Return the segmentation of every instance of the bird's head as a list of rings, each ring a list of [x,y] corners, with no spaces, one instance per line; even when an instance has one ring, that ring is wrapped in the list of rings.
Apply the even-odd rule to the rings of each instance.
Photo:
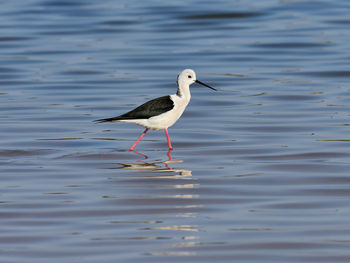
[[[184,84],[189,86],[189,85],[193,84],[196,80],[196,73],[191,69],[185,69],[179,74],[177,80],[178,84]]]
[[[194,83],[196,82],[197,83],[207,87],[213,90],[217,90],[210,86],[198,80],[197,81],[196,74],[192,69],[185,69],[178,75],[177,82],[179,86],[189,86]]]

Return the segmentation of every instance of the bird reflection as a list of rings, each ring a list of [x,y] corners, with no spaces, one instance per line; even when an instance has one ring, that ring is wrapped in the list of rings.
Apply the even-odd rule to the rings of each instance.
[[[139,159],[126,163],[120,163],[122,166],[114,169],[123,169],[136,170],[129,173],[124,171],[126,179],[122,180],[130,190],[120,201],[136,210],[141,209],[139,221],[145,222],[150,215],[153,219],[152,223],[148,224],[146,227],[142,226],[138,227],[143,231],[143,240],[150,240],[159,239],[164,248],[163,251],[147,251],[151,255],[178,255],[182,256],[186,255],[196,255],[196,251],[187,251],[200,245],[200,235],[198,234],[201,230],[197,223],[197,217],[203,207],[198,190],[200,185],[197,178],[193,178],[191,170],[181,169],[174,166],[184,162],[177,159],[171,155],[172,150],[163,153],[162,160],[151,161],[153,157],[149,157],[144,153],[133,151],[129,154],[135,154]],[[132,215],[134,220],[139,215]],[[178,243],[173,241],[178,239]]]
[[[137,160],[137,162],[142,162],[144,160],[148,159],[148,156],[139,152],[133,150],[129,152],[132,152],[143,157],[142,159]]]
[[[140,162],[144,160],[149,158],[148,157],[148,156],[139,152],[138,152],[134,150],[129,151],[132,152],[143,157],[143,158],[136,161]],[[170,154],[172,150],[173,149],[169,149],[168,153],[167,154],[168,158],[167,162],[168,161],[172,160],[172,158]]]
[[[165,161],[151,162],[146,162],[147,158],[149,157],[145,154],[133,150],[129,152],[131,152],[138,155],[142,157],[142,158],[135,161],[135,163],[121,163],[122,167],[119,168],[122,169],[136,169],[134,170],[142,169],[146,169],[152,172],[163,172],[167,171],[178,172],[180,176],[191,176],[192,172],[189,170],[179,169],[175,169],[169,166],[172,164],[177,163],[181,163],[184,161],[180,160],[174,160],[171,155],[172,149],[171,149],[166,153],[167,158]]]

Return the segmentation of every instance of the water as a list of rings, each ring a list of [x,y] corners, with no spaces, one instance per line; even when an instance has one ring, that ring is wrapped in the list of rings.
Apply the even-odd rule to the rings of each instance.
[[[0,213],[0,262],[214,262],[350,262],[349,188],[350,184],[349,44],[350,4],[347,0],[331,1],[180,1],[168,3],[160,1],[93,1],[31,0],[2,2],[0,19],[0,128],[1,132],[0,165],[1,176]],[[164,131],[150,131],[135,149],[140,153],[126,151],[144,129],[130,124],[93,124],[92,120],[119,115],[152,98],[176,92],[176,75],[185,68],[194,68],[200,80],[220,90],[215,92],[200,86],[192,86],[192,100],[184,115],[169,131],[174,148],[169,157]]]

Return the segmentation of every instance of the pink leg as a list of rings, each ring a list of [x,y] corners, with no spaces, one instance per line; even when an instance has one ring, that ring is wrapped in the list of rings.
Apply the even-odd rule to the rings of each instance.
[[[173,149],[169,149],[168,153],[167,154],[167,155],[169,159],[166,161],[171,161],[172,160],[172,156],[170,155],[172,150]]]
[[[172,150],[173,149],[170,141],[169,135],[167,129],[165,129],[165,133],[166,135],[169,148],[169,150]]]
[[[149,130],[147,127],[145,130],[136,141],[131,147],[129,150],[129,151],[133,151],[133,150],[135,147],[147,132]]]

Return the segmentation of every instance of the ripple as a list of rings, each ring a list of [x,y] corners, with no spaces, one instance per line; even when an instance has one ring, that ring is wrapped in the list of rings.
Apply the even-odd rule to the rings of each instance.
[[[253,44],[253,46],[263,48],[283,49],[286,48],[286,49],[291,48],[295,48],[299,49],[306,48],[310,48],[321,47],[330,46],[330,44],[328,43],[322,43],[304,42],[287,42],[285,43],[259,43]]]
[[[47,149],[33,150],[28,150],[10,149],[8,150],[1,150],[0,153],[0,157],[13,157],[28,156],[45,155],[56,152],[56,150]]]
[[[193,20],[201,19],[199,20],[214,19],[236,19],[249,18],[262,16],[267,14],[263,13],[257,12],[228,12],[226,13],[208,13],[192,15],[182,16],[181,18]]]
[[[30,37],[21,37],[9,36],[5,37],[3,36],[1,37],[0,38],[0,42],[7,42],[22,41],[34,39]]]
[[[315,71],[311,71],[309,72],[300,72],[297,74],[301,74],[311,76],[323,77],[338,78],[346,78],[350,77],[350,71],[318,71],[320,72]]]

